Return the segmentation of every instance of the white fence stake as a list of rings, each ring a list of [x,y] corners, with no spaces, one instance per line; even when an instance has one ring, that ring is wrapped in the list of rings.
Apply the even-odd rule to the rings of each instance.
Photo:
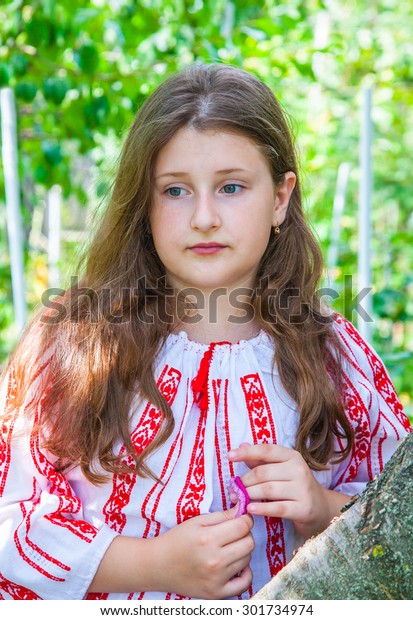
[[[338,263],[339,243],[346,197],[347,186],[351,167],[349,163],[345,162],[340,164],[338,171],[335,194],[334,199],[330,241],[327,256],[328,280],[329,286],[334,287],[335,280],[334,273]]]
[[[60,270],[59,266],[60,256],[61,234],[61,200],[62,192],[60,186],[54,185],[48,193],[48,284],[50,288],[58,288],[60,285]]]
[[[2,133],[2,154],[4,173],[7,216],[7,223],[10,257],[13,300],[15,316],[15,323],[20,333],[26,325],[27,312],[25,294],[22,220],[20,208],[20,195],[18,171],[18,158],[15,99],[13,90],[9,87],[0,89],[0,102]]]
[[[372,152],[373,129],[371,116],[372,106],[372,87],[365,87],[363,92],[362,116],[360,142],[360,175],[359,200],[358,273],[358,287],[357,292],[362,300],[361,305],[371,320],[367,320],[359,315],[357,325],[362,336],[366,341],[371,342],[372,332],[372,291],[363,297],[362,291],[368,288],[372,289],[371,260],[371,208],[373,184],[372,179]]]

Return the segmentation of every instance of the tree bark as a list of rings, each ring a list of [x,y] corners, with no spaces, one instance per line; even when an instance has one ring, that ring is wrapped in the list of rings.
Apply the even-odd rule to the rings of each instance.
[[[251,598],[275,600],[336,600],[413,599],[413,433],[404,439],[380,475],[368,484],[363,494],[343,508],[344,514],[334,519],[325,531],[309,540],[300,548],[290,563]]]

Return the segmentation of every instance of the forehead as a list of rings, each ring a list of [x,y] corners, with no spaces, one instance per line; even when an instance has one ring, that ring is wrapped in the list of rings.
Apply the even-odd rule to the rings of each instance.
[[[258,145],[246,135],[225,130],[199,130],[188,127],[183,127],[178,130],[169,141],[159,152],[155,162],[155,175],[168,171],[188,169],[201,165],[207,168],[238,167],[257,171],[263,164],[268,164]]]

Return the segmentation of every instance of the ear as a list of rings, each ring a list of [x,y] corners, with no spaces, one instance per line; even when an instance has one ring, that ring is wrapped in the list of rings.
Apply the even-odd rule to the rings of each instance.
[[[273,218],[273,226],[282,224],[286,216],[290,198],[296,183],[296,176],[294,172],[290,171],[285,173],[285,178],[282,184],[278,185],[275,190],[275,206]]]

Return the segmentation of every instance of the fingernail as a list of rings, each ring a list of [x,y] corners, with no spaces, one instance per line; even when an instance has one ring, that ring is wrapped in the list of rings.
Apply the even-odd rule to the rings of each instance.
[[[250,503],[247,508],[248,512],[256,512],[257,509],[255,505]]]
[[[236,450],[230,450],[228,453],[228,458],[235,458],[236,454]]]

